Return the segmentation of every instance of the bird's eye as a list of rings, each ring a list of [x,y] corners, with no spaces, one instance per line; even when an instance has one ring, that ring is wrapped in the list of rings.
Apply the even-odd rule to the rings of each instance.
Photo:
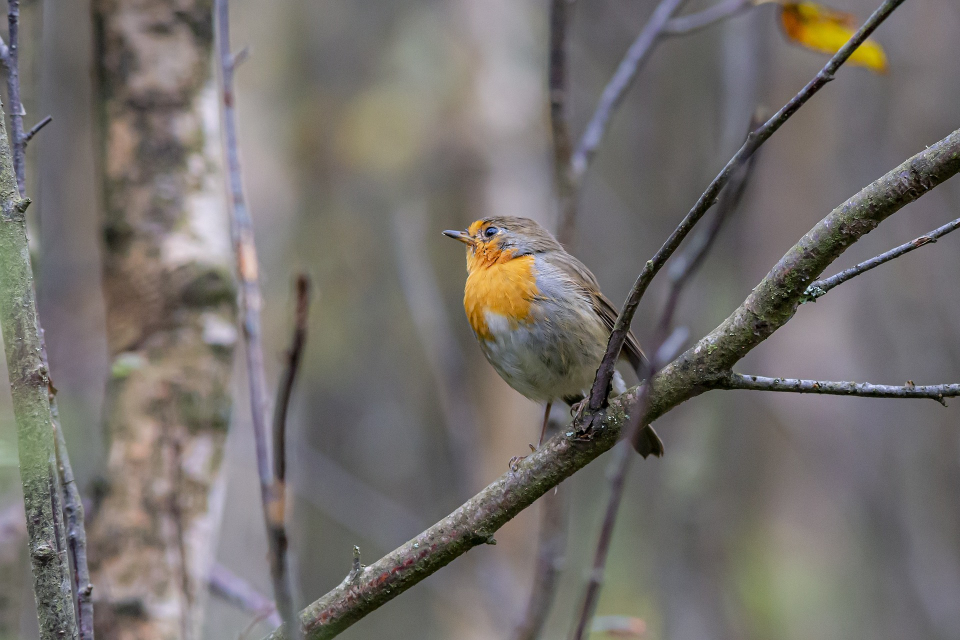
[[[487,228],[484,232],[485,237],[490,238],[497,234],[500,230],[496,227],[492,226]]]

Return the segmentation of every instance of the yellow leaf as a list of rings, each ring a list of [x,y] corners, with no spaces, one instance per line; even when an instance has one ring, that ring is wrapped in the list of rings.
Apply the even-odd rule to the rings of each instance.
[[[854,16],[813,2],[802,2],[796,3],[786,2],[781,5],[781,18],[784,30],[788,38],[805,47],[827,54],[835,54],[850,38],[856,32],[856,22]],[[874,41],[868,39],[860,45],[848,59],[848,63],[863,66],[883,74],[888,70],[886,56],[881,46]]]

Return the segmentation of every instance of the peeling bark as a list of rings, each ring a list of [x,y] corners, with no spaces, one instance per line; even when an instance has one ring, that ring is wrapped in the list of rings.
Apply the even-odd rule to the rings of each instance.
[[[100,639],[198,638],[206,592],[206,576],[214,550],[222,491],[217,482],[231,403],[229,386],[234,346],[237,338],[229,229],[222,192],[217,100],[210,62],[213,40],[211,2],[202,0],[100,0],[94,1],[104,184],[103,271],[111,365],[104,416],[110,444],[105,497],[92,520],[89,539],[91,567],[96,593],[96,635]]]

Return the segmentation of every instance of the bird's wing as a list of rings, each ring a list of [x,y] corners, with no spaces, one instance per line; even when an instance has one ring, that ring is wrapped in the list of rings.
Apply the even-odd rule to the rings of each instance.
[[[569,253],[558,251],[551,262],[568,274],[572,280],[580,286],[584,295],[588,297],[594,310],[608,330],[612,331],[618,316],[618,311],[602,293],[595,277],[583,263]],[[639,371],[641,364],[647,359],[635,335],[630,331],[624,344],[622,353],[628,360],[635,371]]]

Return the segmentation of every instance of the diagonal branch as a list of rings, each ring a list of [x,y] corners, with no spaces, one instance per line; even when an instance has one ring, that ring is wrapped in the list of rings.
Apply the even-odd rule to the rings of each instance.
[[[928,244],[935,243],[939,238],[960,228],[960,217],[913,240],[868,260],[860,263],[833,276],[816,281],[809,286],[806,293],[809,301],[815,301],[833,288],[861,274]]]
[[[748,158],[788,120],[798,110],[827,83],[834,78],[834,74],[856,49],[904,0],[885,0],[850,39],[827,63],[808,84],[761,127],[748,136],[747,140],[716,177],[671,235],[651,259],[646,262],[626,300],[610,337],[607,350],[602,361],[589,397],[589,409],[594,412],[603,406],[618,357],[625,341],[632,319],[647,288],[662,267],[709,208],[715,204],[717,197],[730,178],[735,168]]]
[[[876,385],[869,383],[861,383],[841,381],[826,381],[762,377],[731,372],[714,382],[714,388],[733,390],[752,390],[849,396],[855,396],[869,398],[891,398],[932,399],[946,406],[945,398],[960,396],[960,384],[916,385],[910,381],[904,385]]]
[[[603,90],[598,104],[570,161],[570,169],[575,184],[579,183],[586,171],[607,130],[610,118],[622,101],[649,53],[659,37],[664,26],[673,14],[685,0],[661,0],[650,19],[630,47],[610,80]]]
[[[266,387],[260,316],[262,297],[259,282],[259,269],[251,217],[244,197],[237,136],[237,123],[235,107],[234,74],[239,59],[230,52],[228,0],[216,0],[214,8],[221,79],[222,115],[226,160],[229,183],[231,230],[240,284],[240,306],[243,317],[242,325],[246,344],[247,371],[261,499],[270,553],[268,554],[275,599],[281,616],[288,621],[295,617],[289,573],[284,565],[285,519],[284,497],[274,474],[268,437],[269,403]]]
[[[355,581],[342,583],[300,612],[301,629],[310,640],[331,638],[477,545],[494,542],[492,537],[499,528],[555,486],[616,444],[628,419],[649,424],[674,407],[711,389],[737,362],[792,318],[803,298],[805,288],[849,247],[884,220],[960,171],[960,129],[899,165],[833,210],[787,252],[737,309],[719,326],[655,375],[645,387],[632,389],[612,401],[590,420],[593,428],[590,438],[578,437],[579,425],[564,430],[444,519],[360,572]],[[638,394],[649,385],[650,393],[644,411],[639,411]],[[282,627],[269,636],[274,640],[287,637]]]

